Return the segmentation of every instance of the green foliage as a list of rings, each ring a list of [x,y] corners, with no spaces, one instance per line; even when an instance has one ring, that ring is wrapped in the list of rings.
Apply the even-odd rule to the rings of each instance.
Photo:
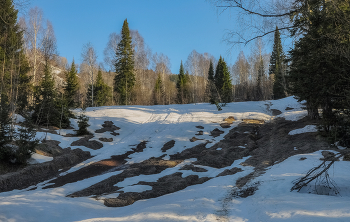
[[[0,110],[0,159],[1,161],[5,161],[10,159],[12,155],[12,150],[10,144],[12,142],[13,138],[13,134],[14,132],[12,126],[11,128],[12,121],[10,115],[9,116],[10,110],[10,106],[7,95],[3,93],[2,95],[1,93]]]
[[[214,69],[212,61],[210,61],[210,64],[208,74],[208,88],[207,90],[209,94],[209,102],[214,105],[217,100],[218,95],[217,94],[217,90],[215,85],[214,74]]]
[[[161,103],[163,96],[164,92],[163,89],[163,85],[160,74],[158,74],[158,77],[157,77],[155,86],[154,91],[154,104],[156,105],[161,104]]]
[[[133,42],[131,38],[127,20],[125,19],[122,29],[121,34],[121,40],[118,44],[116,52],[116,62],[115,67],[116,71],[116,75],[114,79],[115,88],[115,92],[117,92],[119,97],[119,104],[123,105],[127,105],[131,99],[131,93],[135,84],[136,78],[135,80],[134,67],[134,54],[131,43]]]
[[[17,11],[14,7],[12,0],[0,0],[0,62],[1,66],[0,77],[0,93],[5,93],[8,97],[9,101],[17,101],[17,107],[20,112],[26,107],[28,106],[28,97],[31,93],[31,88],[30,79],[27,74],[30,69],[23,52],[23,34],[17,22]]]
[[[290,52],[290,56],[289,60],[291,64],[289,73],[290,91],[299,98],[297,99],[307,101],[308,115],[312,118],[318,118],[318,109],[322,107],[322,113],[321,130],[335,141],[339,139],[347,146],[349,139],[349,118],[350,99],[349,95],[350,89],[350,79],[348,78],[350,71],[349,59],[350,43],[350,25],[348,22],[350,18],[349,0],[343,1],[324,1],[316,0],[301,4],[303,10],[294,16],[294,23],[296,27],[292,32],[293,35],[302,31],[306,34],[296,42],[294,48]]]
[[[190,95],[189,86],[189,75],[184,73],[184,68],[181,60],[180,70],[179,71],[178,80],[176,86],[178,91],[177,96],[178,103],[181,104],[187,103],[189,100]]]
[[[282,46],[280,35],[278,28],[277,26],[275,32],[273,50],[271,56],[269,70],[269,75],[274,75],[274,80],[273,89],[274,99],[278,99],[286,97],[286,88],[285,75],[284,77],[285,71],[285,57]]]
[[[79,127],[77,131],[77,135],[81,136],[82,135],[87,135],[91,133],[87,130],[87,127],[91,126],[88,123],[89,119],[90,118],[83,114],[80,114],[78,117],[78,127]]]
[[[44,76],[38,86],[34,88],[34,112],[32,117],[36,124],[41,125],[51,126],[55,126],[61,128],[67,128],[70,124],[69,118],[73,116],[69,110],[63,96],[58,94],[54,86],[54,80],[51,73],[51,69],[50,65],[46,62],[44,69]]]
[[[222,59],[221,55],[217,65],[215,74],[214,79],[215,85],[221,99],[220,103],[221,102],[228,103],[232,101],[232,85],[230,73],[228,69],[227,65],[223,58]]]
[[[35,138],[36,134],[36,130],[31,118],[29,116],[25,116],[25,120],[19,128],[18,131],[17,137],[15,141],[17,148],[14,153],[14,157],[17,163],[24,164],[26,164],[27,160],[30,158],[32,153],[34,153],[35,149],[35,148],[39,142],[39,140]]]
[[[111,87],[110,87],[105,83],[104,82],[102,76],[102,72],[103,71],[99,70],[97,76],[94,86],[94,106],[103,106],[107,105],[110,101],[112,97]],[[92,92],[92,88],[90,83],[88,87],[87,97],[87,101],[92,101],[91,100]],[[86,104],[90,105],[90,103],[88,102]]]
[[[65,76],[66,80],[66,85],[64,88],[64,97],[66,101],[68,108],[76,108],[77,106],[76,102],[75,101],[75,97],[78,91],[79,85],[78,79],[77,72],[74,61],[73,61],[70,69],[67,71]]]

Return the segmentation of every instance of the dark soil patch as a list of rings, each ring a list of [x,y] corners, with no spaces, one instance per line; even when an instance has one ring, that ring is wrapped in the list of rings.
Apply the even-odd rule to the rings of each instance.
[[[222,123],[219,125],[223,128],[230,128],[231,126],[231,124],[227,123]]]
[[[212,131],[211,132],[210,136],[214,137],[214,138],[219,136],[225,132],[223,131],[222,131],[217,128],[216,128]]]
[[[218,177],[223,176],[236,174],[236,173],[244,171],[240,168],[235,167],[231,169],[227,169],[222,172],[221,173],[216,176]]]
[[[196,126],[196,128],[200,129],[204,129],[204,127],[202,126]]]
[[[209,171],[203,168],[194,166],[193,164],[188,164],[190,165],[186,165],[179,169],[182,170],[192,170],[194,172],[205,172]]]
[[[58,176],[60,172],[63,172],[67,170],[71,167],[91,157],[90,153],[79,149],[70,150],[70,148],[66,148],[64,154],[60,156],[56,156],[52,161],[28,166],[21,170],[16,172],[7,174],[0,176],[0,192],[10,191],[16,189],[24,189],[30,186],[35,185],[39,183],[54,177]]]
[[[167,168],[171,168],[177,165],[183,161],[162,160],[161,158],[151,158],[142,162],[129,165],[125,168],[123,172],[117,175],[111,177],[80,191],[67,195],[70,197],[79,197],[95,195],[98,196],[104,194],[109,194],[117,191],[121,188],[114,185],[122,181],[126,178],[138,176],[142,174],[145,175],[158,174]]]
[[[140,193],[132,192],[122,193],[116,198],[109,198],[104,200],[104,204],[109,207],[121,207],[133,204],[137,200],[154,198],[178,191],[184,189],[189,186],[197,184],[201,184],[211,179],[207,177],[200,178],[196,175],[190,175],[182,179],[182,172],[176,172],[178,173],[171,174],[158,179],[157,182],[144,182],[142,181],[137,184],[140,185],[147,185],[152,186],[152,190],[145,191]]]
[[[258,188],[259,184],[260,186],[260,182],[255,182],[255,183],[249,186],[243,188],[237,189],[233,189],[231,192],[231,198],[246,198],[246,197],[254,195],[254,194]]]
[[[121,134],[114,132],[113,132],[109,134],[112,134],[110,135],[116,136]]]
[[[122,155],[117,155],[113,156],[109,159],[102,160],[87,166],[76,171],[59,177],[49,182],[54,184],[44,187],[43,189],[59,187],[69,183],[73,183],[79,181],[102,174],[108,172],[112,170],[121,170],[118,167],[127,162],[125,159],[130,155],[137,152],[142,152],[146,145],[147,141],[142,141],[136,148],[132,148],[133,150],[126,153]]]
[[[287,107],[286,108],[285,110],[287,111],[292,110],[295,108]]]
[[[38,144],[35,151],[36,151],[36,153],[46,156],[53,157],[61,155],[64,153],[64,149],[62,149],[59,145],[60,142],[55,140],[43,140],[41,144]]]
[[[103,133],[108,131],[114,133],[115,130],[119,130],[120,128],[114,125],[115,124],[111,121],[105,121],[103,125],[102,123],[102,126],[103,128],[96,130],[95,133]]]
[[[170,140],[172,141],[169,141],[163,145],[162,149],[161,147],[162,152],[165,152],[173,147],[174,147],[175,143],[175,140]]]
[[[71,146],[84,146],[91,149],[95,150],[99,149],[103,147],[103,144],[101,142],[94,140],[90,140],[93,136],[91,135],[89,135],[71,143]]]
[[[106,138],[102,137],[104,138],[99,138],[100,141],[105,142],[112,142],[113,140],[113,138]]]
[[[279,110],[275,109],[271,109],[272,115],[275,116],[282,114],[283,113]]]

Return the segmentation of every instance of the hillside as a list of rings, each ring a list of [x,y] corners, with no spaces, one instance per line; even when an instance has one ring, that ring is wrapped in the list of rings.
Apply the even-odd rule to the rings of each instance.
[[[171,105],[163,106],[117,106],[88,108],[85,113],[89,118],[91,136],[74,137],[75,130],[42,130],[36,134],[42,143],[31,161],[32,165],[20,171],[0,176],[0,221],[198,221],[348,221],[350,217],[350,190],[348,186],[350,182],[350,163],[341,159],[334,164],[328,173],[341,194],[335,195],[333,190],[324,190],[321,182],[304,188],[300,192],[290,191],[294,181],[304,175],[311,168],[321,164],[326,150],[333,153],[345,152],[335,146],[329,145],[316,131],[315,122],[305,119],[306,112],[294,98],[290,97],[281,100],[269,101],[229,103],[222,111],[217,111],[215,106],[207,104]],[[78,129],[76,120],[72,120],[74,129]],[[78,114],[82,110],[74,110]]]

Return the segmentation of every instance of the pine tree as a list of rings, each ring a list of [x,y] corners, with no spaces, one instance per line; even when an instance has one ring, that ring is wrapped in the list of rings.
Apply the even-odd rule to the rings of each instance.
[[[75,97],[78,91],[79,85],[78,79],[77,72],[74,61],[73,61],[70,68],[66,73],[65,77],[66,79],[66,84],[64,88],[64,97],[68,108],[76,108],[77,106],[76,102],[75,101]]]
[[[271,55],[269,71],[269,75],[274,75],[274,80],[273,89],[274,99],[278,99],[286,97],[286,88],[285,75],[284,77],[285,71],[285,56],[283,50],[279,31],[277,25],[276,28],[274,37],[274,41],[273,50]]]
[[[121,34],[121,40],[118,44],[116,52],[116,64],[115,62],[116,75],[114,80],[115,82],[115,90],[119,96],[119,103],[123,105],[128,105],[130,100],[132,90],[135,84],[134,63],[134,53],[132,47],[132,41],[128,25],[127,19],[125,19],[122,29]]]
[[[183,104],[188,102],[189,92],[188,86],[189,78],[184,72],[184,69],[182,61],[181,62],[178,78],[176,86],[178,91],[177,96],[178,102],[179,104]]]

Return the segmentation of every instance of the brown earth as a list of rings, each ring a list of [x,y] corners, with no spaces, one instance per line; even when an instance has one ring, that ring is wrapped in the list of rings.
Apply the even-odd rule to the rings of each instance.
[[[80,139],[71,143],[71,146],[84,146],[91,149],[95,150],[99,149],[103,147],[103,145],[101,142],[94,140],[89,140],[94,137],[92,136],[94,135],[87,135]]]

